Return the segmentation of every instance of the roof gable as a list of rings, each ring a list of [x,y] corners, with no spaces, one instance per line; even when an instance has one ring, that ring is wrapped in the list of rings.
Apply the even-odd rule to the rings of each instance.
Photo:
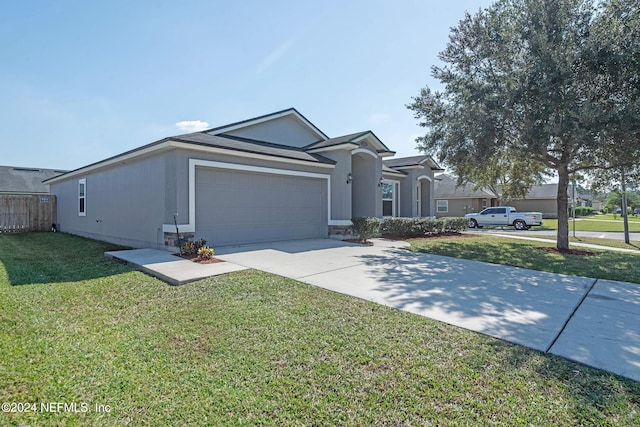
[[[308,152],[319,152],[342,148],[353,149],[360,147],[367,148],[381,155],[392,155],[396,153],[392,151],[372,132],[373,131],[364,131],[316,142],[305,147]]]
[[[443,169],[435,162],[431,156],[427,155],[418,155],[420,156],[415,156],[399,158],[384,160],[384,164],[389,167],[397,170],[403,169],[421,167],[428,166],[431,170],[438,171],[443,171]]]
[[[204,132],[210,135],[220,135],[222,134],[296,147],[303,147],[313,143],[329,139],[328,137],[294,108],[285,110],[215,128]]]

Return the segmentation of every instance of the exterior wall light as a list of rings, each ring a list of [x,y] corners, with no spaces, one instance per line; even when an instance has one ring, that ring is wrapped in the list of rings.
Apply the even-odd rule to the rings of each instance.
[[[352,173],[350,171],[347,176],[347,178],[346,183],[348,184],[352,183],[353,179]]]
[[[381,187],[384,181],[384,178],[382,177],[381,176],[378,183],[378,187]]]

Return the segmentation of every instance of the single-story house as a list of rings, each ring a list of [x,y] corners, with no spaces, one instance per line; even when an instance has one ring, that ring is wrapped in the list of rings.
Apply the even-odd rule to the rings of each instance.
[[[49,195],[49,185],[42,182],[43,181],[60,175],[66,172],[62,170],[35,168],[4,166],[0,166],[0,195]]]
[[[434,216],[433,196],[434,172],[443,170],[428,156],[384,160],[395,155],[371,130],[330,138],[295,109],[285,110],[199,132],[168,137],[48,180],[51,194],[57,196],[57,217],[60,230],[71,233],[135,247],[170,248],[177,244],[178,238],[204,238],[214,247],[268,241],[348,236],[352,217],[417,216]]]
[[[436,205],[436,217],[461,217],[468,213],[478,212],[487,207],[498,206],[498,197],[494,192],[487,188],[474,189],[473,184],[465,184],[458,186],[456,178],[446,174],[439,174],[435,179],[435,193],[434,197]]]
[[[550,183],[533,186],[523,200],[513,200],[508,202],[509,205],[514,207],[519,211],[523,212],[527,211],[542,212],[543,218],[558,218],[557,201],[558,183]],[[569,198],[571,194],[569,190]]]

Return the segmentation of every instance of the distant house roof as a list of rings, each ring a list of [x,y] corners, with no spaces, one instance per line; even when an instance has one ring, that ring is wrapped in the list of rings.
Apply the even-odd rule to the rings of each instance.
[[[476,198],[497,198],[497,195],[487,188],[482,188],[475,190],[473,184],[465,184],[458,186],[456,178],[446,174],[440,174],[436,179],[434,195],[434,199]]]
[[[61,170],[32,168],[5,166],[0,166],[0,194],[26,194],[30,195],[49,194],[49,186],[42,181],[61,175],[66,172]]]
[[[551,183],[549,184],[544,184],[533,186],[530,190],[525,197],[525,199],[556,199],[557,197],[558,183]]]
[[[409,168],[413,167],[424,166],[425,164],[435,171],[443,171],[443,169],[435,162],[431,156],[427,155],[421,155],[415,156],[389,159],[383,161],[384,165],[393,169],[399,170],[405,168]]]

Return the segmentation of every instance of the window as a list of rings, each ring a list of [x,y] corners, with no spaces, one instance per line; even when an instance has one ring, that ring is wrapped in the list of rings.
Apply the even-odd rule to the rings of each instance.
[[[506,214],[506,208],[497,208],[495,213],[500,214]]]
[[[386,217],[397,216],[397,205],[398,183],[393,181],[386,181],[382,183],[382,204],[383,216]]]
[[[448,200],[438,200],[437,203],[437,212],[448,212]]]
[[[78,181],[78,198],[79,202],[78,209],[78,215],[81,216],[86,216],[86,179],[82,179]]]

